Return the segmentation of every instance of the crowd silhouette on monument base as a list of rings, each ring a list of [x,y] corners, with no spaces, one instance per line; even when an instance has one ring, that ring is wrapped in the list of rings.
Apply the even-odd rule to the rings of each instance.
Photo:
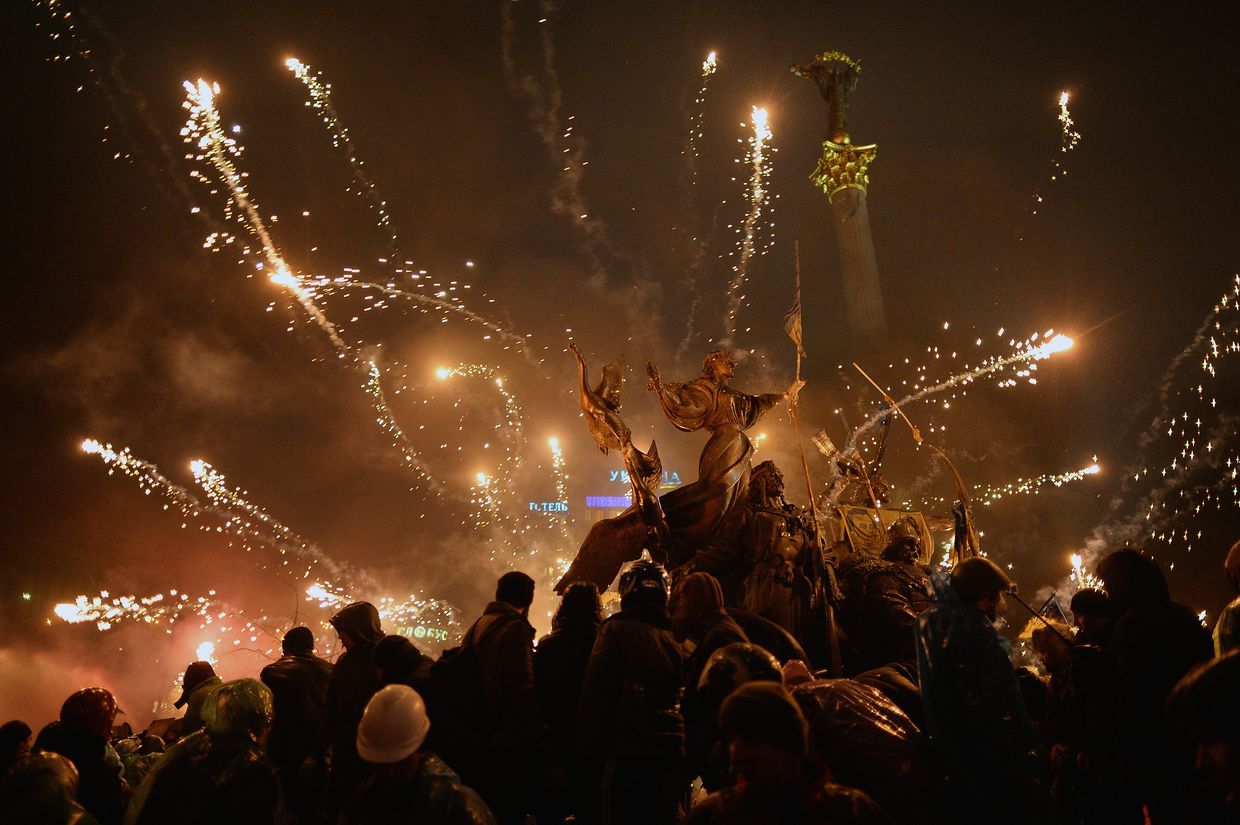
[[[798,611],[796,532],[781,528],[778,541],[751,554],[738,571],[730,555],[696,558],[672,579],[649,557],[626,564],[619,576],[620,609],[607,619],[594,583],[567,585],[549,633],[536,643],[528,615],[536,583],[520,571],[501,576],[494,597],[457,646],[432,661],[405,636],[385,635],[376,607],[364,601],[346,606],[329,622],[345,648],[334,664],[316,656],[313,631],[297,626],[284,635],[282,656],[254,677],[222,682],[206,661],[187,665],[179,705],[187,710],[170,729],[118,735],[116,701],[103,687],[82,689],[65,699],[59,718],[36,731],[19,720],[0,726],[0,822],[141,825],[152,823],[409,823],[594,824],[725,823],[1219,823],[1240,820],[1240,595],[1219,616],[1213,639],[1193,613],[1173,600],[1158,564],[1135,549],[1117,549],[1096,568],[1105,588],[1079,590],[1070,602],[1073,627],[1049,618],[1032,633],[1040,668],[1014,666],[1009,642],[995,629],[1013,585],[1002,569],[984,557],[967,558],[948,573],[930,574],[914,537],[896,535],[880,556],[858,553],[841,564],[839,610],[844,676],[756,642],[729,609],[730,594],[741,594],[746,617],[775,601],[794,622]],[[798,518],[781,504],[776,476],[763,469],[744,528],[752,535],[771,535],[769,520]],[[1239,541],[1227,556],[1225,573],[1240,593]]]

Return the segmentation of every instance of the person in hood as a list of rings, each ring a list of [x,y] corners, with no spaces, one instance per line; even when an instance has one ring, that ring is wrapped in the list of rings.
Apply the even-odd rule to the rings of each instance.
[[[184,737],[202,728],[201,708],[209,692],[222,684],[222,680],[217,676],[211,664],[205,661],[194,661],[187,666],[182,679],[182,691],[180,697],[173,703],[176,708],[186,707],[186,712],[178,726],[178,737]]]
[[[126,825],[215,825],[219,823],[244,823],[248,825],[281,825],[285,820],[281,785],[276,769],[267,758],[262,745],[273,720],[272,692],[261,682],[252,678],[229,681],[209,693],[202,707],[203,728],[172,746],[139,786],[125,818]]]
[[[938,819],[962,823],[991,823],[1003,813],[1010,822],[1046,822],[1050,816],[1043,749],[1028,717],[1016,674],[1009,659],[1010,645],[997,633],[994,622],[1006,609],[1005,595],[1013,583],[998,565],[983,556],[962,560],[945,580],[941,575],[932,581],[936,603],[919,616],[917,632],[919,681],[921,686],[925,725],[942,779],[936,804]]]
[[[263,668],[260,674],[261,681],[271,690],[273,698],[273,722],[266,744],[268,756],[280,773],[290,811],[296,814],[307,814],[314,808],[319,795],[314,785],[302,782],[298,774],[302,764],[311,754],[324,722],[327,689],[333,668],[332,664],[314,654],[315,638],[309,627],[299,626],[289,630],[282,638],[282,657]]]
[[[461,647],[471,649],[479,664],[485,699],[495,720],[495,727],[479,764],[478,789],[501,825],[522,823],[533,808],[535,792],[545,770],[550,770],[550,749],[548,732],[540,717],[534,681],[533,642],[534,630],[527,617],[533,599],[535,583],[529,576],[518,571],[511,571],[498,578],[494,599],[464,635]]]
[[[339,821],[341,825],[417,825],[422,822],[440,825],[495,825],[495,819],[479,795],[461,783],[456,774],[437,756],[422,748],[431,725],[422,697],[407,685],[391,684],[379,690],[367,705],[358,729],[356,747],[359,754],[372,768],[372,775],[351,800]]]
[[[576,582],[568,587],[553,618],[551,632],[540,640],[534,652],[534,678],[541,716],[548,723],[555,753],[568,781],[568,794],[548,794],[540,805],[540,822],[563,822],[568,814],[576,812],[584,800],[579,792],[584,786],[587,778],[581,770],[581,760],[577,758],[577,724],[584,673],[602,620],[602,604],[597,586],[589,582]]]
[[[733,786],[711,794],[691,810],[684,825],[758,825],[762,823],[839,823],[843,825],[883,825],[892,821],[864,792],[829,782],[819,762],[807,758],[807,724],[799,708],[782,684],[758,680],[740,687],[725,700],[719,712],[718,725],[726,741],[735,780]]]
[[[1106,591],[1096,588],[1083,588],[1074,594],[1070,602],[1070,609],[1074,625],[1078,631],[1074,641],[1078,645],[1092,645],[1103,648],[1109,646],[1114,619],[1114,611],[1110,597]]]
[[[1114,667],[1118,741],[1116,750],[1120,757],[1121,780],[1132,808],[1138,812],[1145,807],[1152,822],[1174,822],[1192,779],[1191,755],[1176,747],[1164,723],[1164,704],[1173,687],[1194,665],[1212,658],[1213,646],[1209,634],[1190,608],[1172,601],[1165,576],[1153,558],[1126,547],[1105,557],[1097,566],[1097,574],[1104,583],[1116,616],[1109,648]]]
[[[375,647],[384,636],[376,606],[367,602],[356,602],[345,607],[329,620],[336,632],[344,649],[331,672],[325,697],[323,724],[310,755],[303,764],[303,775],[312,782],[322,773],[326,755],[330,752],[331,771],[328,786],[328,810],[334,818],[352,794],[369,774],[369,768],[356,752],[357,728],[367,703],[381,685],[373,661]]]
[[[44,727],[36,739],[35,750],[58,753],[72,761],[79,775],[78,802],[103,825],[119,825],[123,818],[130,791],[109,756],[111,729],[118,711],[115,699],[109,691],[98,686],[77,691],[66,699],[61,708],[59,720]]]
[[[710,573],[698,571],[688,574],[676,582],[670,597],[670,611],[673,633],[687,651],[683,713],[685,719],[687,774],[689,778],[706,775],[709,771],[707,764],[716,739],[715,720],[719,705],[712,706],[698,694],[697,687],[707,664],[715,652],[729,645],[749,643],[748,636],[724,608],[724,596],[719,581]]]
[[[622,609],[602,623],[586,670],[582,691],[579,733],[582,749],[598,771],[591,788],[598,796],[584,813],[587,822],[598,820],[619,825],[669,825],[676,821],[682,792],[685,739],[681,706],[684,690],[684,653],[672,634],[667,608],[668,580],[664,568],[645,556],[622,569],[618,583]]]

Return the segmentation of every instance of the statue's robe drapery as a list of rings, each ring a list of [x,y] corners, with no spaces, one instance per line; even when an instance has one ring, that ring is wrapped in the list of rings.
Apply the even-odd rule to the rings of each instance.
[[[664,495],[661,500],[672,534],[680,548],[690,554],[713,536],[730,510],[747,490],[754,447],[744,431],[755,425],[766,412],[783,400],[782,394],[748,395],[734,391],[715,379],[704,377],[685,384],[661,384],[656,387],[660,403],[667,418],[678,429],[688,432],[704,429],[712,433],[700,457],[698,480]]]
[[[699,461],[699,480],[659,497],[671,532],[664,550],[668,567],[675,567],[692,557],[695,551],[714,536],[737,501],[743,498],[747,490],[753,446],[744,432],[784,398],[780,393],[755,396],[735,392],[713,379],[702,378],[686,384],[658,385],[658,394],[663,410],[673,425],[685,432],[706,429],[712,433]],[[591,581],[604,591],[611,583],[623,563],[638,558],[650,529],[637,504],[617,517],[596,522],[585,539],[571,565],[554,589],[561,594],[573,581]]]

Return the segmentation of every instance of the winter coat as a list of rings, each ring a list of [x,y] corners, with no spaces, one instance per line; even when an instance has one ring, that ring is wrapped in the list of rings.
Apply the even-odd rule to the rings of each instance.
[[[217,676],[211,676],[196,686],[188,698],[186,711],[179,724],[178,737],[185,737],[203,727],[202,707],[209,692],[223,684],[222,680]]]
[[[681,759],[684,751],[684,724],[680,706],[683,697],[685,662],[683,651],[672,635],[666,609],[662,606],[640,604],[623,609],[602,623],[587,666],[582,691],[579,733],[584,751],[600,758],[646,758]]]
[[[312,751],[313,755],[320,756],[330,747],[332,753],[330,803],[333,809],[338,809],[368,773],[368,768],[356,752],[356,733],[365,707],[380,685],[373,661],[374,647],[383,636],[376,608],[367,603],[354,603],[342,610],[330,620],[338,632],[347,632],[353,641],[353,646],[341,654],[331,672],[325,699],[323,724]]]
[[[1177,751],[1164,725],[1164,704],[1173,687],[1194,665],[1212,658],[1213,645],[1209,634],[1189,608],[1166,599],[1154,599],[1139,601],[1121,614],[1115,621],[1110,651],[1114,666],[1118,739],[1116,746],[1122,772],[1136,802],[1150,804],[1155,810],[1154,821],[1174,810],[1186,788],[1192,769],[1192,755]]]
[[[925,725],[942,773],[946,775],[957,810],[964,821],[978,821],[980,817],[993,816],[997,800],[1020,789],[1032,795],[1020,804],[1021,815],[1035,819],[1039,812],[1033,808],[1046,800],[1032,798],[1034,785],[1043,779],[1042,747],[1029,720],[1005,641],[1000,637],[986,615],[972,605],[961,603],[945,576],[934,581],[936,604],[919,616],[917,633],[919,670]]]
[[[498,722],[490,745],[499,750],[546,755],[549,745],[545,728],[541,722],[534,680],[533,639],[535,630],[517,608],[504,602],[496,601],[487,605],[483,614],[467,631],[462,641],[462,646],[476,648],[487,693]]]
[[[323,724],[327,690],[333,668],[332,664],[310,652],[285,655],[261,670],[260,679],[272,690],[274,717],[267,744],[269,756],[278,767],[296,768],[311,752]]]
[[[119,825],[123,819],[127,802],[127,792],[120,774],[106,756],[109,744],[106,739],[66,727],[62,722],[55,721],[44,727],[37,736],[32,750],[58,753],[73,762],[79,773],[77,801],[103,825]]]
[[[584,675],[598,632],[598,625],[591,624],[557,627],[539,641],[533,658],[535,686],[542,718],[547,722],[561,760],[570,760],[575,749],[577,724]]]
[[[252,825],[276,825],[285,819],[281,785],[275,767],[269,762],[260,746],[248,737],[217,740],[200,730],[170,747],[163,759],[151,770],[135,794],[125,818],[126,825],[214,825],[221,823]]]
[[[461,784],[459,778],[443,761],[433,754],[427,754],[416,777],[409,783],[396,787],[380,786],[373,777],[359,791],[339,819],[340,825],[413,825],[417,823],[434,823],[438,825],[494,825],[495,820],[490,811],[475,791]]]

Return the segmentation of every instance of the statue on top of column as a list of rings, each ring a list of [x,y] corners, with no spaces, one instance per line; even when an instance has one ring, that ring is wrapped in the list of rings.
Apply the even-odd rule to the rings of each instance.
[[[849,96],[855,90],[861,70],[860,64],[841,52],[832,51],[817,55],[809,65],[793,65],[792,72],[800,76],[812,80],[818,85],[820,92],[829,105],[829,122],[828,139],[837,144],[846,145],[850,142],[847,126]]]

